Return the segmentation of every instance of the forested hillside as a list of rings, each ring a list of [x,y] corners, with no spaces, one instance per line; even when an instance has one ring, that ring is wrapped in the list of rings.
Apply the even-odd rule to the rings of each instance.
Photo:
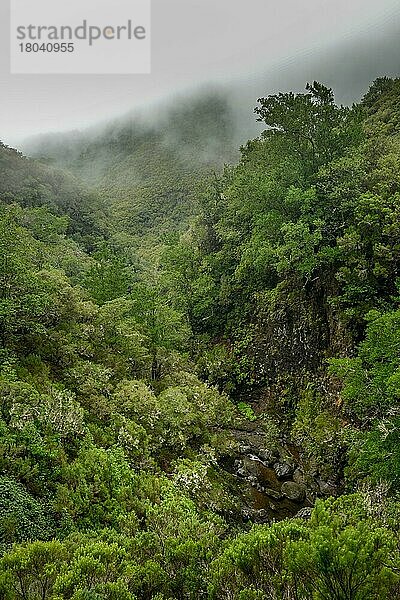
[[[115,123],[99,133],[45,140],[36,147],[34,160],[2,145],[0,149],[0,432],[0,600],[375,600],[400,597],[399,497],[400,469],[400,80],[376,79],[363,99],[351,108],[335,105],[333,91],[316,81],[301,94],[283,93],[259,99],[254,113],[265,131],[235,154],[232,115],[222,98],[202,98],[191,106],[178,105],[153,123]]]
[[[30,154],[51,164],[68,170],[91,186],[95,186],[107,209],[109,231],[118,232],[124,231],[135,236],[153,233],[153,241],[157,241],[163,233],[169,234],[183,223],[183,230],[188,226],[186,220],[199,212],[199,203],[209,176],[223,167],[224,163],[236,161],[239,155],[235,140],[238,136],[233,110],[225,98],[219,93],[210,92],[188,99],[179,99],[162,109],[156,107],[146,116],[132,115],[91,131],[61,136],[51,135],[32,140],[27,145]]]

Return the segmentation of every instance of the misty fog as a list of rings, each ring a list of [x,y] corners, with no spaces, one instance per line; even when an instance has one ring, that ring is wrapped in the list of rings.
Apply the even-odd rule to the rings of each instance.
[[[0,116],[0,140],[28,151],[32,142],[24,143],[27,137],[50,132],[81,131],[100,123],[100,129],[125,114],[130,121],[134,112],[146,121],[156,120],[165,107],[174,104],[176,96],[192,98],[211,89],[225,96],[235,114],[235,140],[239,143],[259,132],[252,112],[258,98],[280,90],[302,90],[306,82],[316,79],[325,83],[335,90],[337,102],[350,103],[359,99],[376,77],[384,75],[395,76],[399,73],[400,37],[399,6],[391,0],[379,3],[358,1],[329,3],[313,0],[299,4],[289,0],[279,5],[253,0],[244,8],[241,3],[222,1],[216,7],[208,2],[186,2],[184,7],[178,0],[172,0],[167,7],[155,1],[153,7],[153,73],[149,76],[8,76],[6,47],[1,60],[1,84],[8,92],[2,96],[2,110]],[[7,20],[6,8],[2,5],[0,12],[5,27]]]

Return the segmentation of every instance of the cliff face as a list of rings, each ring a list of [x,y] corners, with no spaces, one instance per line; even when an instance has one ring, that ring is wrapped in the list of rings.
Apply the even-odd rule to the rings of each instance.
[[[279,377],[318,373],[322,367],[325,359],[330,356],[349,353],[354,343],[351,334],[340,320],[340,315],[318,294],[318,290],[288,289],[282,288],[272,304],[263,306],[254,324],[254,344],[251,350],[254,363],[254,371],[260,382],[264,380],[277,381]]]
[[[263,137],[244,148],[240,165],[226,172],[214,206],[207,206],[207,224],[213,231],[213,245],[204,256],[202,268],[212,274],[214,287],[210,286],[221,320],[215,320],[228,349],[228,364],[224,379],[213,378],[223,386],[231,376],[236,400],[250,404],[260,419],[266,416],[279,424],[281,451],[288,453],[307,481],[309,497],[342,489],[351,449],[361,429],[370,426],[346,403],[336,371],[330,368],[331,358],[349,360],[357,354],[357,347],[364,338],[367,325],[374,316],[396,308],[398,300],[398,278],[400,274],[400,182],[399,178],[400,82],[383,79],[376,82],[361,104],[342,114],[329,113],[329,118],[336,119],[347,142],[330,156],[329,150],[336,140],[326,141],[330,134],[322,124],[322,140],[316,135],[312,145],[299,148],[294,139],[297,129],[285,120],[276,132],[269,128]],[[266,102],[266,114],[273,109],[277,117],[280,98]],[[323,145],[317,159],[323,161],[313,170],[314,151],[319,143]],[[295,97],[285,98],[294,114],[296,110]],[[325,107],[321,112],[321,124],[325,119]],[[248,457],[243,460],[245,470],[249,466]]]

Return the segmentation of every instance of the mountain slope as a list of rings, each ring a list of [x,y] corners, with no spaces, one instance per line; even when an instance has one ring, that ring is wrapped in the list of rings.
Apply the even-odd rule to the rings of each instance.
[[[97,190],[109,212],[108,219],[114,229],[123,229],[134,235],[142,234],[167,222],[167,228],[171,229],[198,211],[198,196],[204,193],[204,181],[216,171],[220,171],[224,163],[235,159],[237,151],[235,145],[235,123],[228,103],[219,95],[210,94],[197,98],[188,98],[146,118],[135,117],[110,124],[98,132],[91,131],[62,136],[52,136],[34,141],[27,147],[30,154],[57,166],[71,171],[83,181]]]

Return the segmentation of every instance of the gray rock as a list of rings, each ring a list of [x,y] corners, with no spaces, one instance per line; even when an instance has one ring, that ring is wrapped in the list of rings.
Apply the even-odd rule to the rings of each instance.
[[[311,507],[305,507],[301,509],[296,513],[295,518],[299,518],[308,520],[311,516],[313,508]]]
[[[281,490],[283,495],[290,500],[297,502],[301,502],[305,500],[307,488],[304,484],[299,484],[292,481],[289,481],[282,484]]]
[[[260,509],[253,512],[253,518],[256,523],[265,523],[269,522],[268,514],[266,510],[264,509]]]
[[[292,477],[294,482],[300,484],[305,484],[305,478],[303,472],[299,469],[297,468],[294,472]]]
[[[286,462],[276,462],[273,467],[276,474],[279,479],[282,479],[290,477],[293,473],[294,471],[294,467],[288,463]]]
[[[264,493],[269,497],[278,500],[282,499],[282,494],[278,491],[269,488],[265,488]]]
[[[259,448],[257,451],[258,456],[260,457],[262,461],[269,465],[271,465],[275,462],[276,458],[276,455],[270,450],[262,448]]]
[[[256,523],[264,524],[269,522],[268,512],[264,509],[260,509],[258,510],[247,507],[241,510],[242,515],[245,520],[250,520]]]
[[[337,492],[337,489],[335,485],[329,482],[324,481],[322,480],[318,480],[319,489],[321,493],[325,496],[336,496]]]

